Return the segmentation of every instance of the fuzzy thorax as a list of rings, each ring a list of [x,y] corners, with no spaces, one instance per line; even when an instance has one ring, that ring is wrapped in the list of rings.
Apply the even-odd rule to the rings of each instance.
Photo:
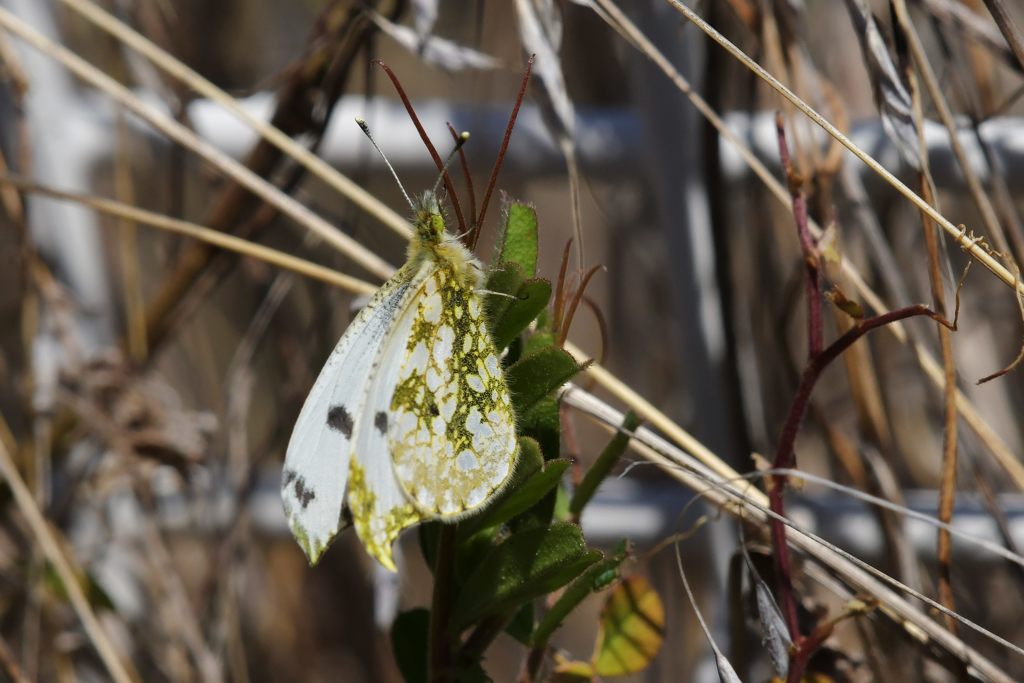
[[[408,261],[420,265],[425,260],[441,261],[450,264],[456,276],[464,287],[471,290],[479,289],[481,268],[480,264],[470,251],[454,236],[447,232],[445,220],[441,212],[436,196],[430,191],[417,199],[414,220],[414,233],[408,247]]]

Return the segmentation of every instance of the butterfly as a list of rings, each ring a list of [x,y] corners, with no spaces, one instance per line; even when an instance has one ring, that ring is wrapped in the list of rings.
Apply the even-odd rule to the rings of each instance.
[[[483,507],[509,481],[517,456],[515,420],[508,386],[489,331],[480,292],[483,269],[472,253],[447,231],[435,188],[412,201],[414,232],[408,247],[406,263],[380,288],[350,324],[325,363],[302,408],[288,444],[282,478],[282,500],[289,528],[313,565],[349,518],[368,553],[386,568],[395,571],[391,545],[402,530],[426,520],[455,521]]]

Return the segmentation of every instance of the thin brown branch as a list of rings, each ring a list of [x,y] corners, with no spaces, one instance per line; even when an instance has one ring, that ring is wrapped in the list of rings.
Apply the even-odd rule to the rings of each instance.
[[[586,289],[594,275],[599,271],[606,270],[604,266],[600,265],[594,265],[587,272],[583,274],[578,285],[572,294],[564,319],[560,321],[560,327],[558,328],[557,345],[563,345],[567,339],[570,328],[579,304],[585,294]]]
[[[950,329],[937,325],[944,373],[943,402],[943,443],[938,518],[947,525],[951,522],[955,503],[956,487],[957,443],[956,373]],[[904,0],[895,0],[893,5],[899,26],[909,45],[915,63],[948,131],[953,148],[963,153],[952,117],[910,18]],[[925,123],[921,92],[915,72],[908,67],[905,73],[910,89],[921,160],[919,179],[921,197],[931,206],[937,206],[933,181],[930,174],[924,128]],[[938,315],[945,317],[945,294],[942,278],[941,259],[936,226],[928,213],[922,211],[921,220],[927,255],[928,273],[933,307]],[[950,610],[955,609],[951,577],[951,536],[945,528],[939,528],[937,542],[938,590],[941,603]],[[1005,245],[1006,240],[990,202],[963,156],[958,155],[965,178],[988,226]],[[946,627],[955,632],[956,622],[946,617]]]
[[[803,190],[803,179],[793,166],[787,142],[783,118],[781,112],[776,112],[776,129],[781,162],[792,200],[792,210],[803,255],[805,270],[805,293],[808,310],[807,318],[808,332],[808,357],[813,357],[820,353],[823,346],[823,329],[821,291],[821,279],[816,246],[808,226],[808,213],[806,197]]]
[[[861,321],[818,354],[810,359],[802,374],[801,379],[779,438],[773,462],[773,470],[796,468],[795,441],[808,410],[813,391],[822,372],[849,347],[869,332],[901,320],[917,316],[927,316],[947,327],[953,325],[924,305],[916,304]],[[786,535],[784,496],[787,481],[785,476],[776,474],[771,477],[768,493],[770,510],[776,514],[769,522],[772,539],[773,555],[778,576],[780,600],[791,638],[796,647],[790,658],[790,674],[788,680],[800,680],[801,671],[797,666],[801,660],[801,645],[803,637],[799,631],[796,600],[793,590],[790,555]]]
[[[70,560],[65,554],[53,531],[47,523],[28,488],[18,471],[11,454],[4,444],[0,441],[0,475],[7,483],[11,490],[17,507],[25,519],[35,541],[56,572],[74,610],[78,616],[89,639],[115,683],[133,683],[139,679],[137,674],[131,673],[127,663],[122,659],[99,622],[83,590]]]
[[[1003,0],[985,0],[985,4],[999,29],[1022,69],[1024,69],[1024,37],[1010,15]]]

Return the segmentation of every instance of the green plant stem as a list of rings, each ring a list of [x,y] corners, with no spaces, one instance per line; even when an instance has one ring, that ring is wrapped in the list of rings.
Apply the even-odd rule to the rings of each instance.
[[[430,683],[448,683],[454,680],[454,673],[451,660],[450,621],[457,535],[457,524],[441,524],[434,573],[434,582],[430,615],[428,661],[429,679]]]
[[[586,505],[593,496],[599,486],[607,477],[619,460],[628,445],[634,431],[640,424],[640,420],[634,412],[630,411],[626,416],[618,431],[593,464],[577,487],[569,506],[569,510],[573,520],[578,522]]]

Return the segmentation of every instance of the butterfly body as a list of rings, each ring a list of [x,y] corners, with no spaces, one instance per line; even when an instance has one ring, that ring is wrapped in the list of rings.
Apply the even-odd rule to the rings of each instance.
[[[515,424],[508,388],[489,333],[479,290],[481,267],[472,254],[447,231],[434,193],[426,193],[417,201],[407,263],[378,290],[339,341],[306,399],[289,443],[282,482],[282,495],[288,525],[313,564],[341,528],[346,501],[356,532],[369,553],[393,571],[391,545],[403,529],[428,519],[455,520],[483,506],[507,482],[516,458]]]

